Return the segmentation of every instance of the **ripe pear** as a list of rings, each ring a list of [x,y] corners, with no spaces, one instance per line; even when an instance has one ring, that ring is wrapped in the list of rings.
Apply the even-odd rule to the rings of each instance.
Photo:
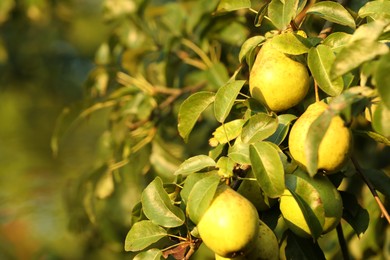
[[[218,255],[224,257],[234,257],[250,250],[255,245],[259,230],[258,231],[259,216],[256,209],[250,201],[226,185],[221,185],[218,188],[211,204],[201,218],[197,226],[199,234],[204,243],[208,247]]]
[[[246,254],[246,259],[251,260],[279,260],[279,246],[278,241],[273,231],[264,223],[260,219],[259,227],[259,231],[258,238],[256,242],[255,246],[250,252]]]
[[[249,83],[251,96],[264,104],[273,111],[277,112],[286,110],[296,105],[302,101],[308,92],[309,86],[309,75],[306,66],[290,58],[272,46],[272,38],[264,43],[257,56],[250,72]]]
[[[259,211],[265,211],[267,210],[277,202],[277,201],[278,200],[265,197],[261,188],[259,184],[256,180],[243,180],[237,191],[239,193],[249,200],[256,208]],[[247,176],[249,178],[254,178],[254,175],[252,171],[250,171]],[[267,200],[268,202],[265,201]]]
[[[343,209],[343,205],[341,197],[339,193],[327,176],[318,174],[311,178],[307,173],[300,169],[299,169],[293,174],[303,179],[307,182],[318,192],[319,196],[311,196],[309,199],[311,204],[321,203],[324,209],[325,220],[322,226],[322,233],[324,234],[329,232],[335,228],[341,220]],[[303,237],[309,237],[312,235],[303,213],[298,203],[292,195],[290,191],[286,189],[280,199],[280,209],[288,227],[297,235]],[[305,196],[298,192],[297,195]]]
[[[344,122],[340,116],[333,117],[329,126],[319,146],[318,155],[318,169],[324,170],[328,174],[334,173],[341,169],[344,166],[348,159],[352,144],[351,139],[351,130],[345,126]],[[305,143],[307,134],[312,123],[327,109],[328,105],[323,102],[317,102],[310,105],[304,113],[300,116],[291,129],[288,142],[291,155],[298,164],[305,168],[307,167],[307,162],[305,152]]]

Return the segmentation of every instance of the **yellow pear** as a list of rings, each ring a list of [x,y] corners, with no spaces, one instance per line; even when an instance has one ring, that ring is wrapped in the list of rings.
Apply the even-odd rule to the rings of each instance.
[[[237,191],[239,193],[249,200],[256,208],[259,211],[265,211],[269,209],[273,205],[277,202],[277,201],[278,200],[265,197],[261,188],[259,184],[256,180],[243,180]],[[247,176],[249,178],[254,178],[254,175],[252,171],[250,171]],[[266,200],[268,200],[268,204],[267,205]]]
[[[350,129],[345,126],[341,117],[336,116],[333,117],[329,126],[319,146],[318,155],[318,169],[324,170],[328,174],[336,172],[343,167],[348,159],[351,148],[351,134]],[[288,142],[291,155],[298,164],[305,168],[307,167],[307,162],[305,152],[305,143],[307,134],[312,123],[314,121],[327,109],[328,105],[323,102],[317,102],[310,105],[304,113],[300,116],[291,129]]]
[[[259,218],[257,211],[253,204],[244,197],[226,185],[221,185],[218,188],[214,198],[209,207],[201,218],[197,226],[199,234],[205,245],[218,255],[224,257],[234,257],[246,252],[252,248],[257,239]]]
[[[272,38],[264,43],[257,56],[250,73],[249,84],[251,96],[264,104],[271,110],[276,112],[286,110],[296,105],[303,100],[307,93],[309,88],[309,75],[306,66],[290,58],[272,46]]]
[[[309,198],[315,203],[322,203],[324,210],[325,220],[322,226],[322,233],[324,234],[329,232],[335,228],[341,220],[343,209],[343,205],[341,197],[335,186],[332,183],[327,177],[328,176],[318,174],[311,178],[307,173],[300,169],[299,169],[293,174],[307,181],[319,194],[319,199],[316,195]],[[280,209],[288,227],[296,234],[302,237],[310,237],[311,233],[310,229],[306,221],[301,209],[289,190],[286,189],[280,200]]]
[[[246,259],[251,260],[279,260],[279,246],[278,241],[273,231],[264,223],[260,219],[258,238],[256,242],[255,246],[250,252],[246,254]]]

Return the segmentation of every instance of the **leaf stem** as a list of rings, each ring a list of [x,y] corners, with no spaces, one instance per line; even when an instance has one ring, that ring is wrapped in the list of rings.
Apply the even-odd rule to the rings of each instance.
[[[343,257],[344,260],[349,260],[349,254],[348,249],[345,238],[343,232],[341,223],[339,223],[336,228],[338,239],[341,250]]]
[[[356,169],[357,174],[359,175],[366,184],[370,190],[376,201],[382,213],[382,216],[380,217],[385,217],[389,224],[390,224],[390,216],[382,202],[377,193],[374,187],[370,181],[363,173],[363,169],[358,162],[355,157],[351,157],[353,163]]]

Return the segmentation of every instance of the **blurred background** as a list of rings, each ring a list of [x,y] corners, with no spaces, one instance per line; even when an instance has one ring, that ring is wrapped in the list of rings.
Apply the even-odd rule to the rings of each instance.
[[[65,106],[78,102],[83,96],[83,85],[89,73],[94,66],[93,57],[99,45],[107,36],[108,27],[102,20],[102,0],[64,0],[60,1],[36,0],[0,0],[0,171],[0,259],[81,259],[88,249],[85,236],[70,233],[64,204],[63,191],[69,180],[90,168],[93,155],[94,143],[104,124],[96,119],[89,120],[62,141],[60,153],[54,157],[50,147],[50,141],[58,117]]]

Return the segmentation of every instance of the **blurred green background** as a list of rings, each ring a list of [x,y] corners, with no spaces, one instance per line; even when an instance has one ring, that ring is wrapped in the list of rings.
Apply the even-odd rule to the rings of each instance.
[[[94,152],[94,143],[104,127],[104,121],[92,118],[76,129],[62,141],[59,154],[54,156],[50,147],[50,141],[57,118],[64,107],[83,99],[83,84],[94,65],[93,56],[101,42],[107,38],[108,27],[102,22],[102,0],[66,0],[58,1],[36,0],[0,0],[0,175],[0,259],[81,259],[88,251],[86,235],[79,235],[68,232],[68,221],[63,198],[63,190],[70,180],[90,168]]]

